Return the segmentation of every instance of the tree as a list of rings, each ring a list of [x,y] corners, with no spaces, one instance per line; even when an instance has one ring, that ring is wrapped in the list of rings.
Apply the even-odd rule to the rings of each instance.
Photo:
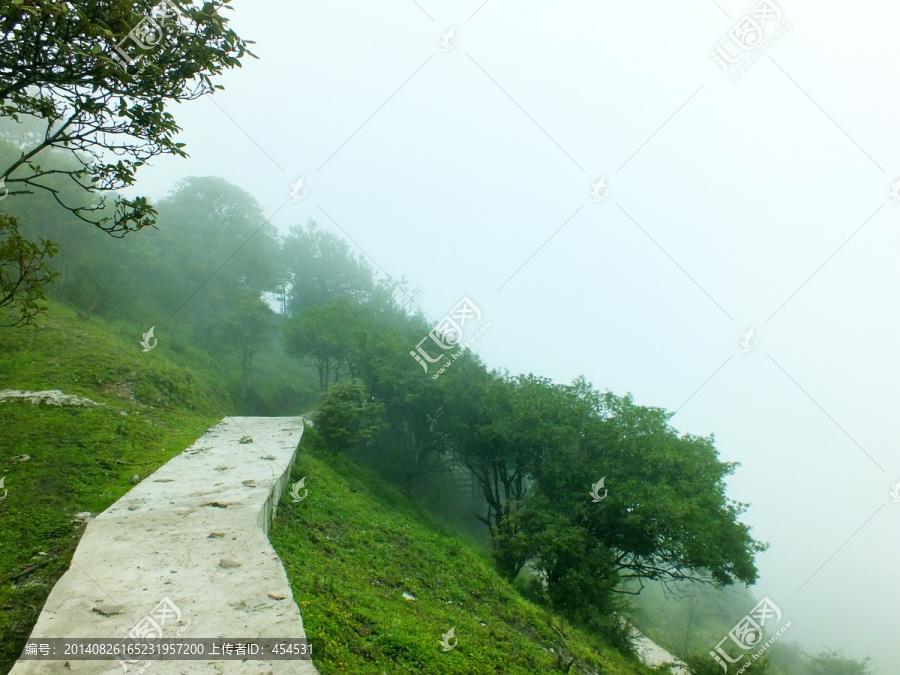
[[[272,224],[267,222],[261,206],[249,193],[221,178],[208,176],[183,178],[166,197],[159,202],[159,229],[145,232],[121,256],[128,256],[141,271],[138,285],[122,277],[114,286],[128,290],[129,297],[120,299],[121,304],[138,305],[151,324],[177,315],[180,326],[201,344],[206,342],[206,334],[212,331],[233,311],[236,300],[246,294],[258,298],[278,285],[279,273],[277,232]]]
[[[381,417],[384,407],[373,400],[363,383],[357,379],[352,379],[345,382],[333,384],[325,393],[318,407],[314,417],[315,428],[329,447],[335,451],[352,452],[371,445],[381,431]]]
[[[470,470],[481,487],[487,510],[476,517],[490,528],[494,558],[502,572],[510,579],[515,578],[529,556],[522,544],[519,529],[524,499],[533,481],[532,469],[540,455],[555,443],[564,442],[565,426],[563,417],[571,401],[567,401],[565,389],[552,384],[549,380],[530,375],[512,378],[495,374],[467,372],[456,363],[441,380],[447,388],[455,381],[463,383],[464,388],[448,406],[449,414],[454,417],[452,431],[454,452],[459,462]],[[465,411],[461,420],[454,411]]]
[[[385,405],[385,450],[379,457],[379,464],[412,496],[422,487],[426,475],[446,470],[449,448],[445,432],[449,410],[446,404],[445,388],[424,374],[421,367],[410,355],[410,350],[428,330],[423,322],[407,316],[400,307],[392,306],[374,307],[364,314],[360,330],[355,331],[351,349],[353,366],[369,384],[370,391]]]
[[[725,675],[722,670],[720,665],[706,654],[694,654],[683,659],[694,675]],[[752,675],[764,675],[771,672],[771,661],[765,656],[754,661],[743,661],[735,666],[739,669],[742,667],[746,668],[743,672]]]
[[[536,376],[478,378],[468,373],[468,409],[460,396],[446,396],[453,452],[475,476],[483,491],[488,513],[479,518],[490,528],[495,559],[502,572],[513,579],[528,560],[539,575],[548,601],[577,620],[591,624],[618,639],[621,635],[618,625],[599,626],[595,618],[610,614],[617,606],[612,593],[638,592],[645,580],[706,582],[712,584],[756,581],[755,555],[766,547],[750,537],[748,528],[737,520],[745,506],[726,499],[724,479],[737,465],[719,462],[712,439],[678,434],[667,424],[670,414],[661,409],[636,406],[630,398],[598,393],[581,378],[567,387]],[[604,478],[609,492],[591,491]],[[631,579],[638,581],[637,591],[622,583]]]
[[[371,268],[357,255],[353,253],[348,244],[337,236],[320,228],[316,222],[310,219],[305,227],[293,226],[282,247],[283,263],[288,272],[290,288],[287,292],[287,305],[289,314],[298,313],[311,306],[325,304],[340,297],[347,297],[359,303],[370,298],[373,290],[373,276]]]
[[[87,206],[69,203],[47,179],[61,174],[87,193],[108,193],[133,185],[137,169],[156,155],[188,156],[175,137],[180,128],[165,106],[197,98],[218,88],[211,79],[225,70],[240,66],[249,44],[230,29],[220,10],[230,7],[222,0],[209,0],[200,7],[163,2],[154,7],[149,0],[110,0],[104,3],[93,0],[22,0],[4,3],[0,13],[0,118],[41,120],[43,132],[23,137],[18,157],[0,167],[10,195],[45,191],[78,218],[117,236],[154,224],[156,211],[143,197],[117,198],[116,209],[110,214],[102,200]],[[70,153],[78,162],[73,168],[43,168],[40,160],[49,148]]]
[[[44,288],[58,275],[50,271],[47,262],[57,251],[55,245],[43,238],[39,244],[32,243],[19,233],[19,222],[14,218],[0,213],[0,307],[8,310],[8,321],[0,320],[0,327],[17,327],[32,323],[35,317],[45,309],[39,302],[45,300]]]
[[[725,477],[733,473],[738,464],[719,462],[713,438],[679,435],[667,424],[670,414],[661,409],[636,406],[629,397],[618,397],[610,393],[598,394],[581,380],[573,386],[580,396],[595,412],[584,427],[577,446],[559,447],[543,457],[535,472],[536,487],[548,497],[554,508],[588,530],[596,540],[615,552],[615,569],[626,579],[672,581],[684,580],[726,585],[738,579],[750,585],[756,581],[755,554],[767,548],[751,538],[748,527],[737,520],[746,507],[725,497]],[[590,497],[588,488],[603,476],[610,496],[597,505]]]
[[[830,650],[826,649],[814,656],[808,655],[809,661],[808,675],[870,675],[871,671],[870,663],[872,659],[868,657],[861,659],[854,659],[843,655],[840,650]]]
[[[299,358],[310,356],[314,358],[319,377],[320,391],[325,391],[331,382],[339,382],[342,366],[347,369],[349,336],[353,323],[353,304],[347,297],[341,297],[326,304],[310,306],[290,317],[285,325],[285,348],[288,353]]]
[[[245,292],[233,300],[233,307],[216,327],[217,342],[226,349],[237,354],[241,365],[241,397],[246,395],[253,359],[260,351],[268,345],[274,332],[274,314],[267,304],[256,295],[249,292]]]

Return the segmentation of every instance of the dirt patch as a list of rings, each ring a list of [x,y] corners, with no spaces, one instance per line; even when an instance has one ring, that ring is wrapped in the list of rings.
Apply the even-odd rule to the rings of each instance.
[[[131,383],[125,382],[127,383],[107,384],[101,385],[99,388],[103,394],[116,397],[127,401],[130,403],[137,405],[138,403]]]

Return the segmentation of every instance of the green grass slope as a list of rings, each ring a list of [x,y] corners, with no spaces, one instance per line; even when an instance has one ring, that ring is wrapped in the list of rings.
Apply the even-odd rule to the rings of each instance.
[[[513,587],[497,575],[484,556],[472,550],[463,540],[441,530],[434,518],[414,506],[395,489],[371,472],[318,447],[314,432],[308,431],[292,474],[292,482],[306,477],[307,498],[295,503],[286,492],[269,538],[283,560],[311,642],[314,663],[324,675],[335,673],[483,673],[526,674],[558,672],[556,653],[576,657],[570,673],[636,674],[653,672],[525,600]],[[445,652],[439,640],[453,627],[458,644]],[[416,600],[404,599],[405,592]]]
[[[80,321],[71,310],[55,302],[39,328],[0,329],[0,389],[60,390],[105,404],[95,408],[48,406],[19,401],[0,401],[0,478],[5,478],[6,498],[0,501],[0,673],[7,673],[24,644],[53,585],[67,569],[83,528],[72,516],[82,511],[101,512],[132,488],[131,475],[147,476],[191,443],[226,414],[229,406],[208,383],[217,379],[216,373],[191,371],[176,365],[162,349],[142,353],[135,330],[98,320]]]
[[[341,458],[315,450],[312,433],[293,471],[293,481],[306,475],[309,497],[296,504],[286,494],[271,539],[284,561],[313,646],[315,662],[322,673],[558,673],[556,653],[575,660],[571,673],[644,674],[651,671],[530,603],[496,574],[486,559],[461,539],[443,531],[436,517],[422,511],[377,476]],[[0,501],[0,673],[8,672],[21,650],[52,587],[68,567],[84,526],[73,518],[77,512],[102,512],[131,488],[131,475],[147,476],[192,443],[223,416],[237,412],[227,393],[233,372],[199,350],[160,343],[151,353],[141,351],[139,327],[98,319],[82,322],[70,308],[54,302],[39,328],[0,330],[0,389],[60,390],[102,403],[100,407],[60,407],[17,401],[0,401],[0,478],[4,478],[6,497]],[[458,646],[444,653],[439,639],[454,627]],[[404,591],[417,599],[404,600]]]

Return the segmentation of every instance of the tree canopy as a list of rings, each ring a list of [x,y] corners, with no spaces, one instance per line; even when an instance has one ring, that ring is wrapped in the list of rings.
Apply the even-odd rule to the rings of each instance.
[[[222,11],[230,6],[220,0],[211,0],[198,7],[188,3],[112,0],[103,3],[90,0],[23,0],[5,3],[0,11],[0,118],[40,120],[40,131],[19,136],[19,155],[0,165],[0,171],[11,196],[43,190],[78,218],[118,236],[154,223],[156,212],[144,197],[118,198],[114,213],[106,209],[104,200],[88,205],[72,203],[47,179],[60,174],[85,191],[103,194],[133,185],[137,169],[153,157],[164,154],[186,156],[183,144],[174,140],[180,128],[167,105],[195,99],[216,89],[213,78],[224,70],[240,66],[249,44],[229,28]],[[78,161],[73,167],[45,167],[41,161],[47,149],[63,150]]]

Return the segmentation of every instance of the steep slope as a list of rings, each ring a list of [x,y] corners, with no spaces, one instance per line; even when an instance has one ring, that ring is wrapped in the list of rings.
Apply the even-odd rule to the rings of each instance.
[[[434,518],[419,509],[375,474],[316,447],[315,433],[309,433],[293,470],[292,481],[305,479],[300,501],[284,500],[269,537],[284,563],[313,649],[313,660],[321,673],[483,673],[528,674],[558,671],[558,655],[564,667],[574,657],[571,673],[637,674],[654,672],[524,600],[514,588],[500,578],[483,556],[473,551],[463,540],[442,531]],[[452,628],[455,633],[440,643]]]
[[[574,659],[570,672],[627,675],[653,672],[523,599],[516,590],[497,576],[485,558],[460,539],[442,531],[437,518],[423,512],[374,475],[340,458],[316,453],[309,457],[306,444],[292,473],[292,483],[306,476],[307,498],[297,503],[286,493],[269,539],[283,560],[313,648],[313,660],[322,673],[519,673],[558,672]],[[78,514],[103,512],[133,487],[132,475],[140,481],[190,445],[210,426],[236,409],[225,393],[223,370],[202,352],[141,351],[139,327],[97,320],[82,321],[68,308],[55,302],[40,328],[0,331],[0,390],[60,391],[99,403],[85,406],[37,404],[21,399],[0,400],[0,476],[5,482],[0,513],[0,674],[10,670],[55,583],[67,569],[85,525]]]
[[[0,400],[0,478],[5,479],[0,508],[0,672],[7,672],[22,648],[53,585],[66,570],[85,524],[75,515],[83,512],[100,513],[133,487],[130,477],[137,475],[140,481],[185,448],[230,410],[229,405],[208,382],[215,381],[215,373],[186,369],[175,364],[163,352],[142,352],[137,335],[119,335],[120,328],[100,320],[80,321],[70,309],[54,303],[40,328],[0,330],[0,390],[59,390],[98,402],[96,406],[37,404],[24,400]]]

